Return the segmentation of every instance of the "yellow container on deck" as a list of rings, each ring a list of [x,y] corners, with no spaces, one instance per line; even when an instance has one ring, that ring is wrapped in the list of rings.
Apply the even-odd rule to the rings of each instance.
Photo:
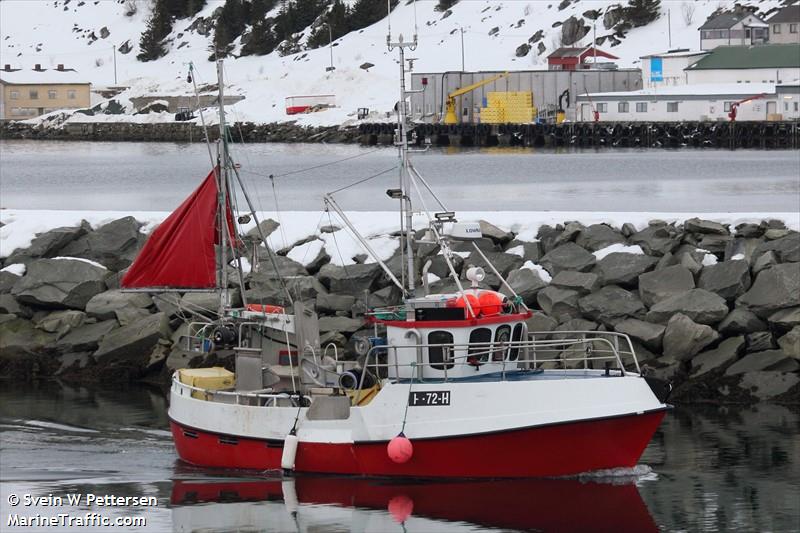
[[[222,367],[212,367],[210,368],[195,368],[191,369],[187,368],[178,370],[180,382],[190,386],[211,391],[218,390],[232,389],[235,384],[235,374]],[[199,399],[206,399],[204,393],[200,391],[192,391],[192,397]]]

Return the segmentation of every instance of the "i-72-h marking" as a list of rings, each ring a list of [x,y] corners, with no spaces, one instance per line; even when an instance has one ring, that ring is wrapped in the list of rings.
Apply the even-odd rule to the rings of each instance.
[[[409,393],[409,406],[450,406],[450,391],[413,391]]]

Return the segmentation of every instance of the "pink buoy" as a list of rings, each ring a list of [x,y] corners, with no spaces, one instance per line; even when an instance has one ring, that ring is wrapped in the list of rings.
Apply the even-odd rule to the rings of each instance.
[[[387,454],[392,461],[398,464],[406,463],[413,456],[413,446],[410,440],[401,433],[390,441],[387,447]]]
[[[395,521],[402,524],[412,515],[413,509],[413,500],[405,495],[398,495],[391,498],[388,503],[388,510]]]

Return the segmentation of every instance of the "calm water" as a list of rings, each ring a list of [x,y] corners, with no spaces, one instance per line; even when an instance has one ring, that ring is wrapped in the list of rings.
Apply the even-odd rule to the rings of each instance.
[[[633,211],[666,212],[783,212],[800,210],[800,151],[634,150],[535,151],[529,148],[491,148],[483,149],[434,149],[414,157],[418,168],[451,210],[548,210],[612,212]],[[172,210],[211,168],[205,144],[2,141],[0,145],[0,207],[42,209],[110,210]],[[320,211],[323,194],[392,168],[397,160],[394,149],[339,145],[303,144],[255,144],[235,147],[235,156],[259,210],[272,210],[275,206],[268,175],[282,176],[275,179],[280,209]],[[340,204],[346,210],[395,210],[397,205],[384,195],[387,188],[396,187],[396,172],[385,173],[353,189],[336,194]],[[351,157],[346,161],[301,173],[285,174]]]
[[[166,400],[158,391],[136,386],[127,390],[93,390],[65,387],[50,383],[26,388],[4,384],[0,396],[0,480],[2,531],[15,531],[7,525],[11,494],[36,496],[82,494],[157,497],[156,507],[17,506],[12,511],[25,515],[67,513],[78,517],[94,511],[109,517],[142,517],[148,522],[137,531],[299,531],[303,532],[480,531],[485,529],[555,531],[800,531],[800,413],[783,407],[766,405],[742,410],[677,409],[668,415],[632,476],[549,480],[423,483],[308,476],[286,479],[267,473],[259,475],[203,471],[183,465],[176,458],[167,428]]]

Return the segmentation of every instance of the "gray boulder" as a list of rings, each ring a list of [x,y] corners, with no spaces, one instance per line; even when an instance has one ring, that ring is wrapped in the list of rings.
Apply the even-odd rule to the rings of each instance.
[[[266,219],[268,220],[261,221],[258,226],[255,226],[246,233],[245,239],[250,241],[261,242],[261,235],[263,234],[264,238],[268,237],[279,228],[280,224],[272,219]],[[259,233],[259,227],[261,231]]]
[[[739,387],[747,391],[760,400],[769,400],[785,393],[797,385],[800,381],[800,377],[795,373],[788,373],[776,371],[755,371],[743,374],[739,383]]]
[[[529,333],[536,334],[536,339],[542,339],[549,338],[549,336],[543,334],[554,330],[559,323],[554,319],[541,312],[534,311],[532,316],[528,319],[526,321]]]
[[[35,322],[37,328],[50,333],[55,333],[59,339],[74,329],[80,327],[84,322],[87,316],[84,312],[76,310],[60,310],[48,314]]]
[[[151,313],[146,309],[130,307],[123,307],[115,311],[115,315],[116,319],[121,326],[125,326],[133,323],[149,315]]]
[[[719,223],[713,221],[703,220],[696,217],[686,220],[684,223],[684,230],[688,232],[695,233],[705,234],[728,235],[729,231],[726,227]]]
[[[610,245],[620,243],[625,243],[626,240],[622,233],[606,224],[594,224],[582,229],[577,236],[575,240],[576,244],[590,251],[597,251]]]
[[[502,276],[507,276],[512,270],[517,269],[522,266],[523,262],[522,258],[518,255],[501,252],[484,252],[487,258]],[[465,261],[465,267],[470,265],[483,267],[487,274],[487,278],[492,274],[491,269],[477,252],[473,252]],[[465,279],[466,271],[462,271],[462,279]]]
[[[219,309],[219,294],[216,292],[186,292],[181,299],[181,307],[206,316],[213,317],[216,315]],[[241,294],[239,289],[228,289],[228,297],[232,308],[241,307],[242,303]],[[141,309],[131,308],[120,308],[115,310],[115,314],[119,319],[120,313],[123,309],[135,309],[134,314],[127,314],[126,317],[135,317],[135,311],[141,311]]]
[[[614,328],[617,332],[625,334],[638,341],[650,350],[659,353],[662,351],[662,343],[663,337],[666,327],[662,325],[648,322],[633,318],[628,318],[616,324]]]
[[[751,284],[749,267],[747,262],[743,260],[735,260],[731,261],[727,261],[704,267],[700,275],[698,282],[698,287],[715,293],[729,301],[732,301],[749,289]]]
[[[608,285],[595,292],[579,299],[579,308],[583,315],[611,327],[626,317],[642,316],[646,310],[638,296],[634,292],[630,292],[615,285]]]
[[[22,277],[11,272],[5,271],[0,271],[0,294],[5,294],[9,293],[13,287]]]
[[[794,263],[784,263],[760,272],[750,289],[736,300],[737,304],[746,306],[759,316],[764,317],[779,309],[791,307],[800,306],[800,264]]]
[[[595,256],[573,242],[569,242],[550,251],[543,256],[540,263],[551,275],[555,275],[564,270],[569,270],[585,272],[590,270],[596,262]]]
[[[508,275],[507,282],[517,295],[519,295],[527,306],[534,306],[537,302],[537,296],[540,291],[549,285],[543,281],[536,272],[527,268],[522,268],[513,271]],[[499,291],[512,299],[512,294],[504,284]]]
[[[775,252],[771,251],[767,251],[759,255],[752,255],[757,258],[753,261],[752,271],[754,276],[764,270],[768,269],[773,266],[779,264],[779,261]]]
[[[514,234],[503,230],[484,220],[479,220],[480,228],[483,236],[491,239],[495,244],[503,245],[509,242],[514,238]]]
[[[558,225],[555,228],[548,225],[543,225],[539,227],[536,237],[540,244],[544,253],[548,253],[555,248],[555,242],[560,237],[564,230],[564,226]]]
[[[330,292],[349,294],[358,297],[366,291],[371,292],[379,287],[379,280],[383,274],[381,267],[375,263],[369,264],[359,264],[342,267],[330,264],[323,265],[318,274],[318,278],[323,285],[327,286]]]
[[[277,277],[278,273],[282,276],[291,276],[308,275],[306,268],[298,262],[287,257],[278,255],[273,252],[271,259],[268,250],[261,245],[258,249],[259,263],[255,272],[251,272],[250,279],[257,279],[261,276],[268,278],[272,278]]]
[[[146,293],[136,292],[130,293],[117,290],[112,290],[96,294],[88,301],[85,307],[86,313],[101,320],[107,320],[115,317],[115,313],[118,309],[129,307],[140,309],[144,309],[153,305],[153,299]]]
[[[402,303],[402,293],[396,285],[392,284],[371,293],[368,299],[368,305],[370,308],[395,306]]]
[[[647,255],[660,256],[673,251],[679,245],[680,240],[674,227],[670,226],[662,226],[649,226],[645,229],[634,234],[629,239],[630,244],[638,244],[644,251]]]
[[[37,329],[31,321],[15,317],[7,320],[0,321],[0,358],[15,357],[31,352],[39,351],[48,346],[52,345],[56,338],[56,334]]]
[[[638,281],[640,298],[646,306],[651,307],[655,304],[669,297],[686,291],[695,288],[694,278],[691,271],[680,265],[675,265],[651,272],[644,273],[640,275]]]
[[[795,326],[795,327],[777,340],[778,344],[786,355],[800,360],[800,326]]]
[[[355,303],[355,297],[348,295],[331,294],[326,292],[321,292],[317,294],[316,301],[316,310],[321,313],[331,314],[344,313],[349,313]]]
[[[691,361],[691,376],[695,378],[699,377],[711,371],[724,369],[727,366],[736,361],[741,354],[744,353],[745,341],[743,336],[739,336],[723,340],[715,349],[710,350],[697,354]]]
[[[145,238],[139,231],[141,224],[132,217],[128,216],[111,222],[71,242],[62,249],[60,253],[65,256],[86,258],[100,263],[114,271],[122,270],[131,264]]]
[[[746,353],[758,352],[775,349],[776,345],[774,337],[772,333],[768,331],[759,331],[757,332],[749,333],[745,335],[746,343]]]
[[[765,230],[760,225],[752,223],[739,223],[735,228],[735,234],[737,237],[748,238],[757,238],[762,236]]]
[[[659,259],[645,255],[615,252],[607,255],[598,261],[594,268],[593,272],[599,276],[605,285],[619,285],[631,288],[636,286],[639,276],[648,271],[653,269]]]
[[[550,284],[559,287],[578,291],[582,294],[587,294],[600,288],[601,285],[599,275],[592,273],[585,273],[565,270],[560,272],[551,280]]]
[[[84,324],[78,328],[72,329],[69,333],[58,340],[55,344],[56,349],[62,353],[80,352],[87,351],[92,352],[97,349],[101,341],[105,336],[118,327],[117,321],[113,319],[92,323]]]
[[[578,307],[578,302],[580,295],[577,291],[549,286],[540,291],[537,296],[537,301],[540,307],[544,310],[546,314],[561,322],[565,321],[571,318],[576,318],[580,316],[580,311]]]
[[[555,248],[567,242],[574,242],[578,236],[586,227],[582,224],[576,221],[566,222],[563,232],[554,240],[553,247]]]
[[[793,372],[800,368],[800,363],[796,360],[788,356],[781,350],[768,350],[766,351],[751,353],[747,355],[727,368],[724,375],[734,375],[758,371],[770,371]]]
[[[703,289],[692,289],[671,296],[654,304],[646,316],[648,321],[659,323],[666,323],[675,313],[680,313],[701,324],[716,324],[726,317],[729,311],[724,299],[717,295]]]
[[[262,304],[289,305],[289,299],[283,286],[278,278],[260,275],[251,279],[250,288],[245,293],[248,302]],[[283,278],[283,282],[293,298],[308,302],[327,292],[326,288],[314,276],[298,275]]]
[[[796,232],[791,232],[785,236],[774,240],[770,240],[762,243],[755,249],[754,254],[756,256],[768,251],[773,251],[780,262],[800,262],[800,233]]]
[[[633,224],[629,223],[624,223],[621,228],[621,232],[624,237],[629,238],[638,232],[637,228]]]
[[[171,373],[178,369],[185,368],[191,368],[201,362],[204,356],[195,352],[190,352],[174,345],[169,354],[164,362],[164,365],[170,374]]]
[[[84,309],[87,302],[96,294],[105,291],[106,287],[104,280],[109,273],[106,269],[79,260],[57,259],[40,259],[29,264],[26,275],[22,277],[12,289],[12,293],[19,302],[35,306],[50,308],[63,308]]]
[[[730,245],[733,238],[729,235],[714,235],[709,234],[701,236],[697,244],[699,248],[715,254],[723,254]]]
[[[663,340],[663,352],[665,356],[672,357],[679,361],[685,361],[690,359],[704,348],[719,338],[719,334],[709,326],[695,323],[688,316],[678,313],[670,317],[665,330]]]
[[[758,331],[763,331],[767,329],[767,324],[750,311],[744,308],[735,308],[720,322],[717,328],[720,333],[727,336],[745,333],[750,333]]]
[[[364,325],[364,321],[360,319],[354,319],[346,317],[321,317],[319,320],[319,330],[321,333],[330,332],[336,332],[344,334],[351,334],[361,329]]]
[[[696,260],[692,254],[688,253],[684,253],[684,254],[680,256],[680,260],[679,264],[691,272],[693,276],[697,276],[701,271],[703,267],[702,263]]]
[[[28,262],[32,259],[41,258],[50,258],[59,255],[60,250],[73,241],[87,234],[91,229],[88,223],[84,221],[81,225],[76,227],[59,227],[46,232],[37,234],[28,248],[15,250],[7,259],[7,264],[12,264],[18,262]]]
[[[431,265],[427,271],[443,279],[451,276],[450,270],[443,255],[437,255],[429,259],[431,260]],[[451,258],[451,263],[457,275],[460,275],[463,269],[464,260],[461,256],[453,254]]]
[[[781,329],[789,329],[800,324],[800,307],[791,307],[793,308],[783,309],[770,314],[767,320],[771,326]]]
[[[680,263],[679,258],[670,252],[668,252],[659,259],[655,267],[656,271],[665,269],[671,266],[679,265]]]
[[[0,313],[5,314],[13,314],[22,317],[29,318],[34,314],[29,308],[20,305],[14,297],[10,294],[0,294]]]
[[[120,327],[111,331],[102,338],[97,350],[93,355],[98,362],[123,359],[128,360],[140,360],[144,365],[149,359],[149,355],[160,339],[168,339],[171,333],[167,316],[163,313],[155,313],[126,326]]]

